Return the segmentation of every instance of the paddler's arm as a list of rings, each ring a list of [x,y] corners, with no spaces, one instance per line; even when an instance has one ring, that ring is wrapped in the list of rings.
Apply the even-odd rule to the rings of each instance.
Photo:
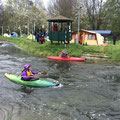
[[[33,75],[34,74],[38,74],[41,75],[41,72],[35,72],[31,71]]]

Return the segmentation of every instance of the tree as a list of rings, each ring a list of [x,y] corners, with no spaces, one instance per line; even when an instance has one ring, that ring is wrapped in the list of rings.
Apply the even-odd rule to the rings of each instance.
[[[120,35],[120,0],[107,0],[104,6],[104,11],[106,14],[106,20],[104,24],[105,24],[104,27],[105,25],[107,30],[108,29],[112,30],[113,34],[115,34]]]
[[[60,15],[70,18],[74,19],[73,20],[73,30],[75,30],[77,25],[76,22],[77,18],[75,17],[79,16],[75,14],[78,14],[78,11],[76,10],[77,6],[77,0],[51,0],[49,4],[48,3],[48,8],[47,8],[49,15],[49,17],[54,17]]]
[[[3,23],[3,19],[4,13],[4,7],[2,3],[1,4],[1,0],[0,1],[0,27]]]
[[[51,16],[61,15],[72,18],[73,20],[73,30],[77,30],[78,18],[78,1],[80,1],[80,8],[81,6],[80,13],[80,29],[100,29],[100,27],[102,24],[104,20],[105,16],[104,12],[102,11],[104,2],[102,1],[104,0],[51,0],[51,3],[49,4],[48,11]]]
[[[41,0],[34,0],[34,4],[36,8],[40,9],[42,9],[40,8],[45,9],[43,3],[43,1]]]
[[[69,18],[73,15],[74,7],[76,7],[76,0],[51,0],[51,1],[48,5],[48,12],[49,12],[51,16],[61,15],[66,17],[70,17]]]
[[[28,29],[29,26],[30,28],[31,32],[33,28],[33,23],[35,27],[35,24],[38,28],[43,24],[45,24],[46,16],[47,16],[44,8],[42,4],[41,0],[38,1],[39,4],[36,4],[36,1],[32,2],[32,0],[30,3],[30,0],[7,0],[7,2],[5,8],[6,13],[8,13],[9,19],[8,25],[9,23],[9,25],[12,29],[12,31],[20,32],[19,31],[20,28],[23,32],[24,34],[26,31],[26,25]]]
[[[102,25],[103,21],[104,21],[105,17],[106,14],[104,13],[103,8],[104,0],[85,0],[85,5],[87,13],[88,19],[91,29],[95,30],[99,30],[101,25]]]

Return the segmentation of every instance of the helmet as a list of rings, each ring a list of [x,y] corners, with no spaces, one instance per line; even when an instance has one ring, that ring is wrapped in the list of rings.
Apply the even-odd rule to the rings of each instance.
[[[65,50],[63,50],[62,53],[65,53]]]
[[[23,68],[27,69],[32,66],[29,64],[27,64],[23,66],[25,67]]]

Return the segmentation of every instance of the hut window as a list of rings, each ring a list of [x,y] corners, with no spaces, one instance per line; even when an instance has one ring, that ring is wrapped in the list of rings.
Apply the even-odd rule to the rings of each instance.
[[[89,34],[88,36],[88,40],[92,40],[92,34]]]
[[[94,33],[92,39],[95,40],[96,40],[96,35]]]
[[[81,40],[83,40],[83,34],[81,34]]]
[[[88,34],[85,34],[85,40],[88,40]]]

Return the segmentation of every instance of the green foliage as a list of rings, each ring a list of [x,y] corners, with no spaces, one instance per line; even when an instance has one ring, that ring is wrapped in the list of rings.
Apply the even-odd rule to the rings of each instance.
[[[9,26],[11,31],[12,32],[16,32],[21,34],[22,33],[24,34],[28,32],[29,29],[29,32],[32,32],[32,29],[33,21],[36,26],[36,29],[38,29],[43,25],[47,26],[46,23],[46,21],[47,17],[46,12],[43,6],[42,1],[43,0],[39,0],[36,5],[35,1],[37,0],[34,1],[32,5],[30,5],[29,0],[6,0],[6,4],[4,6],[4,10],[3,15],[4,13],[3,17],[0,18],[0,22],[3,18],[4,20],[0,23],[4,26]]]
[[[110,59],[113,61],[120,61],[120,41],[118,41],[116,45],[112,45],[112,44],[105,47],[104,48],[105,53],[109,55]]]
[[[104,27],[105,25],[106,29],[108,29],[112,30],[113,34],[120,35],[120,28],[119,30],[120,26],[120,5],[119,0],[107,0],[103,7],[103,11],[106,13],[106,17]]]

